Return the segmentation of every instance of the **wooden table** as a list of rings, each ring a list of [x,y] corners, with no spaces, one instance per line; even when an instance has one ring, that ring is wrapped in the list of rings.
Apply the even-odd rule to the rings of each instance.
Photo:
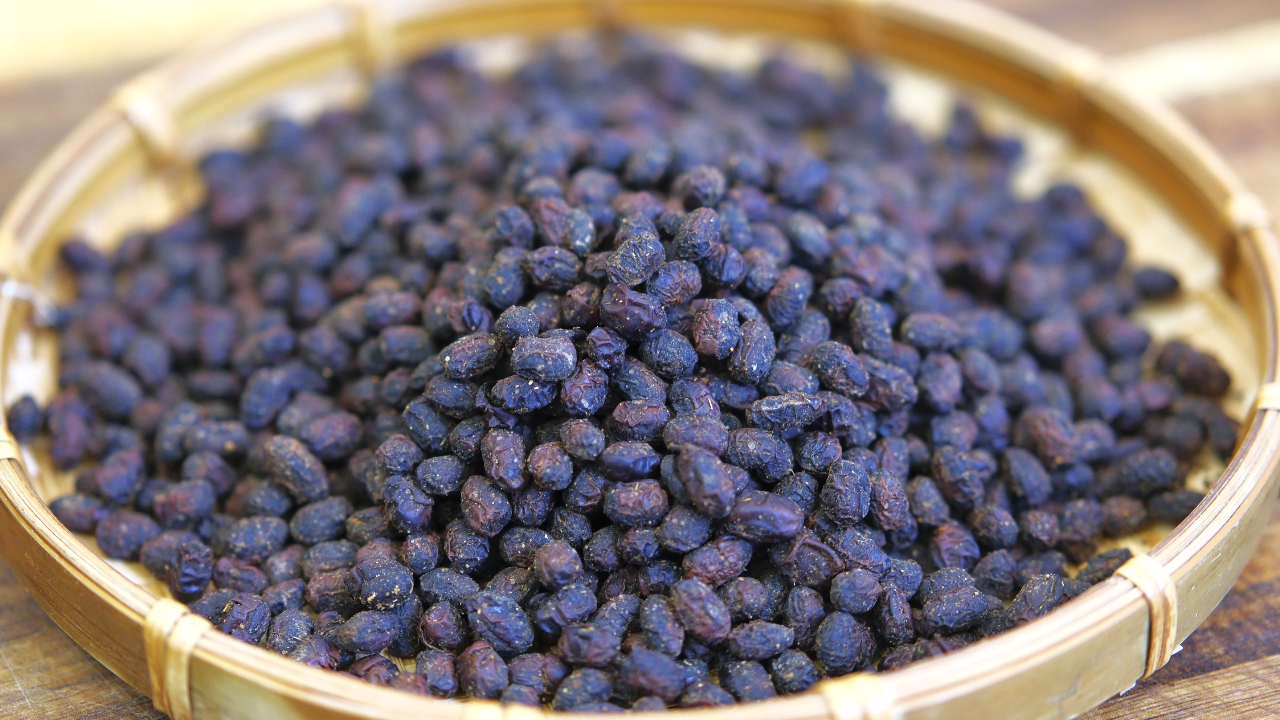
[[[1280,717],[1280,503],[1257,553],[1229,595],[1165,668],[1123,696],[1115,698],[1087,716],[1088,720]],[[0,717],[123,720],[127,718],[163,719],[146,698],[96,662],[52,623],[0,562]],[[1275,0],[995,0],[994,4],[1104,53],[1120,54],[1157,44],[1280,17]],[[9,201],[26,175],[76,121],[105,98],[113,86],[139,69],[118,67],[71,76],[55,77],[0,87],[0,206]],[[1179,109],[1194,123],[1280,217],[1280,83],[1179,103]]]

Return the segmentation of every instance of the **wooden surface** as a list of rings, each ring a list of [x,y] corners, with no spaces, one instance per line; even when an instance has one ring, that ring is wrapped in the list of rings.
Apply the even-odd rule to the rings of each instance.
[[[1272,717],[1280,715],[1280,550],[1280,511],[1278,507],[1258,552],[1233,591],[1163,670],[1130,692],[1088,715],[1092,718]],[[95,662],[53,624],[19,586],[7,568],[0,567],[0,717],[77,718],[160,718],[148,701]],[[1205,0],[1000,0],[994,3],[1103,52],[1118,53],[1280,15],[1274,0],[1244,0],[1232,3]],[[9,200],[24,176],[66,131],[107,95],[111,87],[135,68],[120,68],[0,87],[0,206]],[[1280,87],[1268,87],[1190,102],[1180,107],[1276,211],[1280,211],[1280,111]]]

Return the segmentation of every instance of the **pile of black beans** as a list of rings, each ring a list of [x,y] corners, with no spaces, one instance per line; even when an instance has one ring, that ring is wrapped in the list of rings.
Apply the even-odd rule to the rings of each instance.
[[[215,152],[201,162],[208,201],[167,229],[129,237],[111,254],[72,239],[60,251],[78,294],[60,313],[61,389],[44,409],[27,397],[9,409],[9,429],[24,442],[44,433],[53,464],[77,471],[76,490],[50,506],[68,529],[94,535],[102,553],[140,563],[224,633],[308,664],[433,697],[470,696],[577,711],[710,706],[800,692],[829,676],[902,667],[1030,621],[1106,578],[1131,555],[1097,548],[1152,521],[1179,522],[1203,497],[1183,485],[1204,454],[1231,455],[1238,427],[1218,406],[1231,378],[1212,357],[1178,341],[1159,346],[1127,316],[1142,300],[1177,296],[1180,284],[1168,271],[1127,267],[1125,243],[1069,184],[1027,202],[1009,190],[1021,144],[986,133],[966,106],[957,108],[943,137],[929,141],[887,111],[885,87],[863,66],[836,80],[777,56],[750,75],[699,67],[638,38],[611,38],[587,52],[542,51],[505,80],[486,79],[451,51],[429,56],[379,84],[363,108],[327,112],[310,125],[271,121],[252,150]]]

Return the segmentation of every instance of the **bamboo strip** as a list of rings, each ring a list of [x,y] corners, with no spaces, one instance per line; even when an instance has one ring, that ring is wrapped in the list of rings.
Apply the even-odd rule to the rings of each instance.
[[[1177,102],[1252,88],[1259,88],[1280,80],[1280,20],[1273,19],[1193,37],[1175,40],[1136,50],[1114,59],[1112,65],[1120,80],[1132,88],[1157,95],[1168,102]]]

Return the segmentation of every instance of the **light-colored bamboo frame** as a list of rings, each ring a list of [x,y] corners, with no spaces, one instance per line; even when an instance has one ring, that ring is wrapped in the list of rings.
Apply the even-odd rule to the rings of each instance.
[[[55,246],[90,208],[125,178],[152,166],[183,174],[175,159],[181,138],[238,108],[300,81],[346,66],[370,73],[444,43],[508,33],[537,36],[577,28],[707,27],[725,32],[763,33],[842,44],[866,53],[890,55],[1002,96],[1032,114],[1064,126],[1080,141],[1123,163],[1165,198],[1222,261],[1224,284],[1248,314],[1266,355],[1258,359],[1264,384],[1276,381],[1276,298],[1280,289],[1280,255],[1265,211],[1207,144],[1168,108],[1110,83],[1102,63],[1089,52],[990,9],[958,0],[503,0],[441,2],[405,0],[384,5],[367,2],[310,11],[183,55],[148,74],[82,123],[37,170],[0,223],[0,262],[6,276],[30,280],[49,270]],[[1148,670],[1149,646],[1184,639],[1224,597],[1257,542],[1277,490],[1280,412],[1268,401],[1248,417],[1240,448],[1206,502],[1149,554],[1162,579],[1158,591],[1177,602],[1176,623],[1150,644],[1151,605],[1133,581],[1117,576],[1036,622],[950,655],[879,676],[862,675],[825,682],[814,692],[731,708],[691,711],[701,720],[791,720],[978,717],[1025,718],[1073,716],[1128,688]],[[157,599],[113,570],[58,522],[32,489],[11,439],[0,442],[0,545],[10,566],[48,615],[103,664],[145,694],[153,690],[142,628]],[[189,656],[191,718],[297,718],[487,720],[541,715],[530,708],[426,699],[309,668],[217,633],[202,633]],[[9,299],[0,299],[0,335],[5,353],[24,310]]]

